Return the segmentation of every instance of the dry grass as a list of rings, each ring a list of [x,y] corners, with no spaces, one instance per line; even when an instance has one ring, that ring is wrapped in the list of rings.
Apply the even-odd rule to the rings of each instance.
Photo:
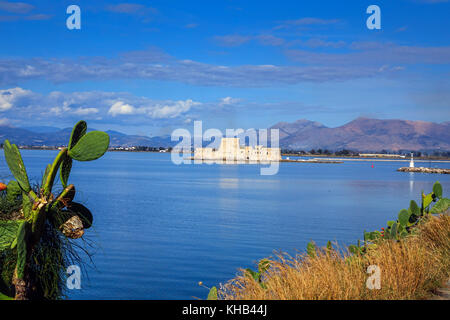
[[[337,250],[328,251],[324,248],[319,250],[317,257],[312,258],[304,254],[291,257],[285,254],[277,254],[275,259],[271,259],[271,268],[265,275],[263,280],[267,289],[263,289],[256,281],[246,275],[243,269],[236,278],[231,280],[219,290],[219,299],[264,300],[268,299],[283,300],[314,300],[318,299],[339,300],[381,299],[385,300],[398,299],[423,299],[427,297],[447,280],[450,275],[450,216],[442,215],[438,217],[432,217],[423,223],[416,229],[416,233],[399,242],[388,240],[381,240],[363,256],[351,255],[345,250]],[[370,275],[366,273],[368,265],[377,265],[381,271],[381,288],[371,290],[366,287],[366,281]]]

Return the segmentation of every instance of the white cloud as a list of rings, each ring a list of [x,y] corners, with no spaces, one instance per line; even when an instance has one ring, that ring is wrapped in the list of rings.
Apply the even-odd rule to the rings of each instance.
[[[106,7],[106,10],[111,12],[124,14],[137,15],[142,15],[157,14],[158,10],[152,7],[148,7],[144,5],[132,3],[122,3],[120,4],[114,5],[110,5]]]
[[[0,112],[8,110],[12,108],[17,99],[18,99],[27,95],[31,94],[31,91],[25,90],[21,88],[17,87],[5,90],[0,90]]]
[[[229,97],[225,97],[225,98],[220,99],[219,105],[222,106],[235,104],[241,101],[241,99]]]
[[[33,10],[34,6],[26,3],[20,2],[19,2],[0,1],[0,10],[3,10],[11,13],[24,14],[25,14]]]
[[[49,112],[55,115],[62,115],[67,114],[65,115],[71,114],[85,116],[99,113],[99,109],[95,108],[81,108],[83,107],[75,108],[71,108],[66,105],[66,102],[62,107],[58,107],[58,106],[50,108]]]
[[[247,43],[252,40],[257,40],[261,45],[268,46],[279,46],[285,43],[285,40],[270,34],[262,34],[253,36],[247,35],[244,36],[242,35],[233,34],[231,35],[215,36],[213,39],[218,45],[226,47],[236,47]]]
[[[201,106],[207,108],[210,103],[205,104],[191,99],[179,100],[154,100],[147,97],[137,96],[124,92],[104,92],[100,91],[68,92],[53,91],[47,94],[43,94],[18,87],[0,91],[0,120],[4,117],[14,122],[56,121],[67,122],[76,121],[81,118],[88,120],[108,119],[109,122],[126,121],[130,123],[148,123],[148,119],[166,120],[172,122],[182,121],[193,116],[192,112],[202,112],[193,108]],[[229,103],[232,100],[226,99]]]
[[[136,109],[132,106],[121,101],[117,101],[119,102],[115,102],[111,107],[108,112],[108,114],[111,114],[112,116],[121,115],[127,115],[134,114],[136,111]]]
[[[185,100],[173,101],[156,102],[148,99],[144,99],[138,103],[142,104],[137,107],[131,105],[122,101],[118,101],[113,104],[107,113],[114,117],[118,115],[133,115],[135,114],[144,115],[151,118],[158,119],[165,119],[174,118],[179,116],[189,111],[193,106],[197,106],[201,104],[190,99]]]
[[[316,25],[316,26],[325,25],[332,25],[341,22],[339,19],[325,19],[310,17],[305,17],[298,19],[294,20],[290,20],[284,21],[279,25],[274,28],[275,30],[282,29],[286,29],[294,27],[302,27]]]
[[[96,108],[81,108],[81,107],[74,110],[73,111],[74,114],[79,115],[84,115],[95,114],[99,112],[100,111]]]
[[[148,111],[152,118],[174,118],[180,115],[189,111],[192,106],[197,106],[201,104],[192,100],[188,99],[189,100],[181,101],[181,100],[170,104],[158,105],[151,107]]]

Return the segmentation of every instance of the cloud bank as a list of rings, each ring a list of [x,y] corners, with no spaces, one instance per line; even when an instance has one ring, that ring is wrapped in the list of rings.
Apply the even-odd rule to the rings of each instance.
[[[47,94],[43,94],[24,89],[20,87],[0,90],[0,125],[5,123],[11,118],[16,123],[33,121],[34,122],[51,120],[53,123],[59,119],[68,121],[75,120],[81,117],[85,119],[100,120],[113,123],[129,122],[145,124],[151,121],[184,121],[193,117],[192,113],[200,113],[204,110],[211,110],[213,106],[220,107],[238,104],[240,100],[232,97],[227,97],[211,102],[199,102],[192,99],[178,100],[156,100],[145,97],[140,97],[124,92],[106,92],[96,91],[74,92],[69,93],[54,91]]]

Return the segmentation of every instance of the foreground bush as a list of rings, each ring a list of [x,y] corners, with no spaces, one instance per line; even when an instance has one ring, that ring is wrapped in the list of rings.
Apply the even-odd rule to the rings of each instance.
[[[419,227],[417,233],[399,241],[382,241],[363,255],[352,255],[347,252],[341,252],[324,248],[317,250],[317,255],[313,257],[307,254],[302,254],[291,257],[285,254],[278,254],[275,259],[269,259],[271,267],[264,275],[262,282],[264,286],[248,275],[247,270],[242,270],[240,274],[220,289],[218,293],[220,299],[264,299],[288,300],[337,299],[342,300],[353,299],[423,299],[430,295],[432,290],[442,285],[450,275],[450,218],[447,214],[436,217],[431,217]],[[369,276],[367,269],[369,265],[377,265],[381,271],[381,289],[367,289],[366,282]]]
[[[450,216],[446,214],[432,215],[448,211],[449,198],[442,198],[442,186],[437,182],[429,195],[422,194],[422,204],[419,208],[413,200],[409,209],[400,211],[397,221],[390,221],[387,228],[369,233],[365,232],[363,245],[353,245],[346,249],[334,248],[330,242],[323,248],[317,248],[313,242],[308,244],[307,252],[293,257],[280,252],[273,258],[261,260],[258,273],[249,269],[240,271],[238,276],[219,288],[213,287],[211,291],[217,293],[207,298],[257,300],[311,300],[322,299],[333,300],[382,299],[386,300],[397,299],[423,299],[428,297],[450,277]],[[376,266],[380,273],[380,287],[368,289],[367,282],[369,277],[368,270],[369,266]],[[265,268],[261,270],[261,262]]]

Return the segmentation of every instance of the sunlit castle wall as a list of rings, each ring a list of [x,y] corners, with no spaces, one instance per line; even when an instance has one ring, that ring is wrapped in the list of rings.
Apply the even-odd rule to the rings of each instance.
[[[194,159],[213,160],[221,160],[244,161],[277,161],[281,159],[281,153],[280,148],[267,148],[263,146],[257,146],[253,147],[249,146],[240,146],[239,138],[222,138],[219,149],[215,150],[211,148],[196,148],[194,152]]]

